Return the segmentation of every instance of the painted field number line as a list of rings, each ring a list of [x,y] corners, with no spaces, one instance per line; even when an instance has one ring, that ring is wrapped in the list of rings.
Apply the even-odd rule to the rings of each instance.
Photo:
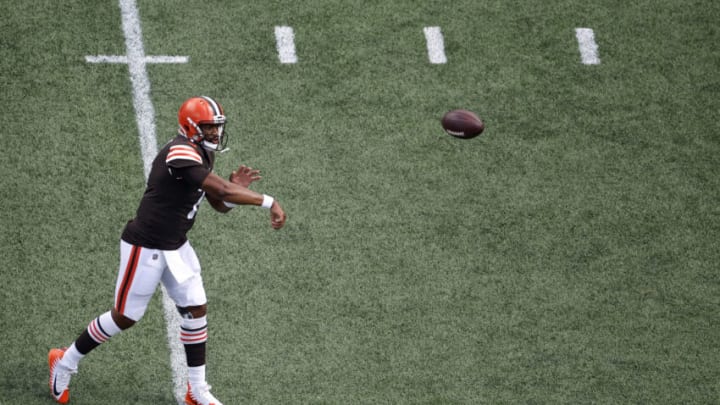
[[[295,64],[298,60],[296,53],[294,39],[294,32],[292,27],[284,26],[275,26],[275,33],[277,49],[280,62],[284,64]]]
[[[578,43],[582,63],[586,65],[595,65],[600,64],[600,59],[598,55],[598,46],[595,40],[594,31],[589,28],[576,28],[576,36]]]
[[[444,47],[444,39],[440,27],[434,26],[432,27],[425,27],[424,32],[426,40],[429,60],[431,64],[443,64],[447,63]]]

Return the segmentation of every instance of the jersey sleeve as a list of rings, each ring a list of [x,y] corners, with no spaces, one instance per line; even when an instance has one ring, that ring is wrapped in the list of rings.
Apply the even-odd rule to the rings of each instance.
[[[193,166],[202,166],[203,160],[199,152],[191,146],[179,144],[171,146],[166,157],[166,166],[173,168],[181,168]]]
[[[195,187],[200,188],[202,183],[212,170],[204,166],[202,157],[198,151],[191,146],[187,145],[172,145],[169,150],[165,162],[171,173],[177,180],[184,181]]]
[[[210,170],[201,166],[189,166],[182,168],[171,168],[170,170],[172,175],[176,177],[174,178],[179,181],[183,181],[199,189],[206,178],[211,172]]]

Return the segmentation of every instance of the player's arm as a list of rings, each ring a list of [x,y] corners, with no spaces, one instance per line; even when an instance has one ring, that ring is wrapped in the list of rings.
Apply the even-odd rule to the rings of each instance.
[[[229,181],[234,184],[240,185],[242,187],[248,188],[250,184],[261,179],[260,170],[249,167],[244,165],[240,165],[237,170],[233,170],[229,177]],[[210,204],[216,211],[224,213],[228,212],[232,209],[221,200],[208,195],[207,199]]]
[[[286,215],[278,202],[271,197],[261,194],[242,186],[233,183],[222,178],[216,174],[211,172],[202,183],[201,187],[206,193],[209,203],[216,209],[216,205],[224,205],[228,208],[238,205],[251,205],[262,206],[270,209],[271,217],[271,224],[273,228],[278,229],[284,225],[286,219]]]
[[[232,208],[227,205],[221,200],[209,195],[210,194],[206,194],[206,198],[209,203],[213,209],[217,211],[222,213],[226,213],[230,211]]]

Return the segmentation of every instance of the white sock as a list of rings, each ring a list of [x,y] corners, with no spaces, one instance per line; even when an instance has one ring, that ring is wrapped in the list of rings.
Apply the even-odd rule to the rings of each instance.
[[[121,329],[116,324],[112,317],[111,312],[108,311],[93,320],[88,326],[87,330],[92,339],[99,344],[101,344],[105,342],[115,335],[121,332]]]
[[[60,360],[58,364],[67,369],[72,371],[76,371],[78,366],[79,361],[85,356],[79,352],[76,348],[74,342],[65,352],[62,359]]]
[[[188,380],[191,387],[200,387],[206,384],[206,365],[194,367],[188,367]]]

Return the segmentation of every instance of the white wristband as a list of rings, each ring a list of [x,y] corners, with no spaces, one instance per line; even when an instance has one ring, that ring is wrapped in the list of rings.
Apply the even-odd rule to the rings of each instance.
[[[261,205],[262,208],[270,209],[272,206],[274,202],[274,198],[268,195],[264,194],[263,195],[263,201]]]
[[[229,208],[233,208],[237,206],[237,204],[232,203],[225,201],[223,201],[224,205]]]

